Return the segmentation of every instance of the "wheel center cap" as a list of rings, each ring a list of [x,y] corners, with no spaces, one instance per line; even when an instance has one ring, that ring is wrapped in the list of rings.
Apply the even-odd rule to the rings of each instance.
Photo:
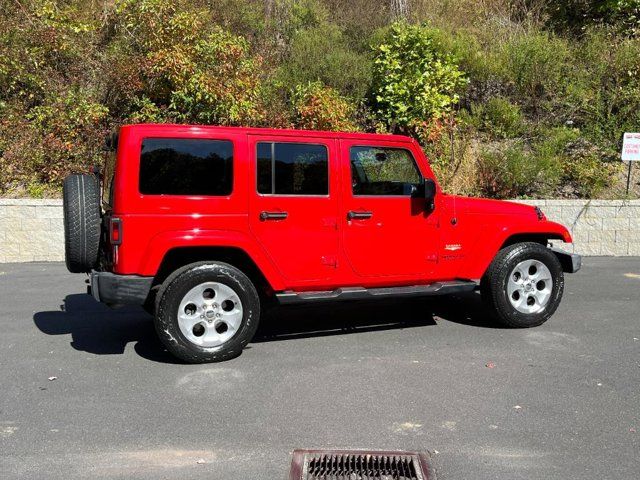
[[[215,317],[215,311],[213,310],[207,310],[205,313],[206,318],[210,319]]]

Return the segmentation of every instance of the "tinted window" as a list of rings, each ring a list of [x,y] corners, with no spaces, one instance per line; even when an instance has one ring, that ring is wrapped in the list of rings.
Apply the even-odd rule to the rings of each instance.
[[[320,145],[293,143],[270,143],[262,142],[257,145],[257,172],[258,180],[257,189],[260,194],[323,195],[328,195],[328,152],[326,146]]]
[[[228,195],[232,192],[233,170],[233,142],[220,140],[178,139],[153,139],[143,140],[140,164],[140,176],[139,189],[142,194],[198,195],[221,196]]]
[[[352,173],[352,187],[354,195],[411,195],[414,187],[421,182],[421,177],[410,152],[404,149],[364,146],[350,148],[350,158]]]

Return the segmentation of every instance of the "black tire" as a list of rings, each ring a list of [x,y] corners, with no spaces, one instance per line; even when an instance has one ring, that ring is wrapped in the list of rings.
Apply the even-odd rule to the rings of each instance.
[[[545,322],[551,317],[558,307],[563,294],[564,286],[564,277],[561,265],[554,253],[541,244],[532,242],[522,242],[503,248],[495,257],[481,281],[481,293],[483,301],[492,315],[503,325],[514,328],[526,328],[538,326]],[[508,297],[507,284],[510,276],[516,266],[521,262],[532,259],[543,263],[549,270],[553,284],[549,298],[543,309],[534,313],[523,313],[514,307]]]
[[[101,220],[100,197],[98,182],[94,175],[80,174],[73,174],[65,178],[63,185],[63,202],[65,242],[65,259],[68,270],[73,273],[82,273],[91,271],[97,265],[101,231]]]
[[[169,276],[158,290],[154,320],[157,333],[162,342],[173,355],[189,363],[206,363],[223,361],[238,356],[253,337],[257,329],[260,317],[260,302],[258,294],[251,280],[242,272],[231,265],[220,262],[199,262],[182,267]],[[219,282],[233,289],[242,303],[243,313],[240,326],[235,334],[223,344],[215,347],[204,347],[191,342],[183,334],[179,326],[177,316],[180,303],[185,295],[194,287],[204,282]]]

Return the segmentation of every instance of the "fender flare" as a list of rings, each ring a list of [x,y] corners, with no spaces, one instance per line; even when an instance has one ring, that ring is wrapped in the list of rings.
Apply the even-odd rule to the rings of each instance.
[[[259,269],[274,290],[281,290],[285,288],[285,282],[263,249],[249,236],[238,231],[220,230],[187,230],[183,231],[166,231],[152,237],[140,264],[140,271],[151,275],[155,275],[167,253],[175,248],[204,247],[223,247],[236,248],[246,253]]]
[[[543,220],[535,223],[528,222],[503,224],[495,230],[495,234],[483,241],[478,242],[466,261],[460,272],[464,272],[465,278],[478,279],[482,277],[500,249],[512,238],[517,237],[521,237],[526,238],[528,234],[532,237],[539,237],[543,236],[549,239],[560,239],[567,243],[572,243],[572,238],[568,229],[562,225],[551,221]]]

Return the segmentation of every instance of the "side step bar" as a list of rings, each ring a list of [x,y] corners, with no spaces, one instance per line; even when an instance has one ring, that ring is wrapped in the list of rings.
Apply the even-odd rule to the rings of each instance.
[[[439,282],[427,285],[406,286],[378,288],[350,287],[340,288],[330,291],[317,291],[301,292],[287,291],[276,293],[275,295],[281,305],[285,305],[327,301],[350,300],[357,300],[379,298],[420,296],[439,295],[458,293],[470,291],[474,290],[477,286],[477,282],[462,280]]]

